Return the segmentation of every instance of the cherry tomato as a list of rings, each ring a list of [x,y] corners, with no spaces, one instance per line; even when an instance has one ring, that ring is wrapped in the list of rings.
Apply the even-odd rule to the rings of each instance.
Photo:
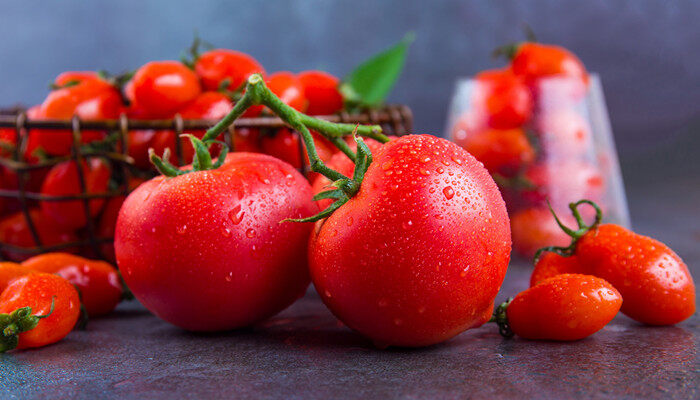
[[[222,49],[216,49],[205,52],[197,59],[195,65],[195,70],[202,82],[203,87],[207,90],[215,91],[219,89],[222,83],[228,79],[228,84],[227,89],[233,91],[240,89],[251,74],[260,73],[264,75],[265,72],[262,66],[252,57],[244,53],[232,50]]]
[[[0,242],[28,250],[38,246],[33,237],[24,214],[22,212],[18,212],[3,218],[0,222]],[[72,231],[64,229],[58,226],[37,209],[31,209],[30,216],[44,247],[48,247],[76,241],[77,237]],[[9,249],[2,249],[3,256],[14,261],[21,261],[30,257],[30,254]],[[78,250],[71,248],[69,249],[62,249],[62,251],[74,252]]]
[[[444,341],[467,329],[480,326],[490,319],[494,299],[505,275],[510,256],[510,232],[505,205],[493,180],[478,161],[454,143],[428,135],[408,135],[381,146],[365,175],[358,193],[326,219],[318,222],[312,235],[309,251],[311,276],[315,287],[326,305],[343,323],[371,339],[379,345],[424,346]]]
[[[484,165],[491,174],[499,174],[506,177],[512,177],[520,170],[534,161],[536,154],[525,133],[522,129],[517,129],[502,130],[488,129],[480,131],[466,133],[463,138],[461,134],[455,138],[455,142],[466,150]]]
[[[34,271],[56,274],[67,280],[76,287],[80,292],[82,302],[89,316],[94,317],[102,316],[112,312],[121,299],[123,289],[116,269],[104,261],[92,260],[66,253],[48,253],[35,256],[23,262],[22,265]]]
[[[55,165],[48,173],[42,185],[41,194],[47,196],[60,196],[77,195],[82,194],[78,168],[75,161],[66,161]],[[66,201],[52,200],[42,200],[41,205],[42,212],[61,226],[67,228],[79,228],[85,226],[87,222],[84,202],[79,199]],[[111,170],[105,161],[99,158],[92,158],[86,161],[80,161],[87,194],[99,194],[107,191]],[[89,213],[92,217],[97,214],[104,203],[104,198],[89,199]]]
[[[544,205],[548,200],[556,211],[564,210],[569,203],[583,198],[598,201],[603,197],[605,190],[605,180],[600,170],[594,164],[574,159],[558,159],[554,158],[530,165],[524,173],[524,178],[530,187],[522,190],[519,194],[532,205]]]
[[[304,89],[304,96],[308,102],[307,114],[312,115],[328,115],[333,114],[343,109],[343,98],[338,89],[340,83],[339,79],[332,75],[322,71],[311,70],[302,72],[297,75]]]
[[[132,79],[134,103],[151,115],[167,118],[175,112],[197,97],[201,91],[197,75],[183,64],[176,61],[153,61],[146,64],[137,70]]]
[[[233,135],[233,145],[232,147],[234,151],[239,152],[262,153],[260,131],[256,128],[236,128]]]
[[[40,347],[57,342],[65,337],[74,328],[80,313],[80,303],[79,296],[75,288],[66,280],[56,275],[44,273],[35,273],[18,278],[11,282],[0,295],[0,329],[4,333],[0,335],[0,352],[15,349],[20,349]]]
[[[575,157],[584,157],[588,155],[593,156],[594,149],[592,140],[590,127],[586,120],[579,114],[571,110],[560,110],[553,112],[540,114],[535,124],[537,129],[540,146],[548,159],[567,159]]]
[[[580,264],[578,257],[574,256],[565,256],[552,252],[545,252],[535,261],[535,267],[532,273],[530,281],[530,287],[534,286],[547,279],[559,275],[566,274],[585,273],[585,271]]]
[[[152,142],[156,135],[167,135],[169,131],[165,130],[160,131],[150,130],[135,130],[127,132],[127,154],[134,159],[134,165],[142,169],[150,169],[152,166],[148,152]],[[162,155],[162,151],[158,154]]]
[[[353,175],[355,165],[354,162],[343,153],[338,150],[326,163],[327,166],[343,174],[348,177],[352,177]],[[329,187],[331,183],[329,179],[321,175],[317,175],[312,181],[312,188],[314,195],[330,189],[333,189]],[[371,138],[363,138],[373,155],[377,152],[382,145],[383,144]],[[333,203],[333,199],[323,199],[316,202],[321,210]],[[353,139],[349,144],[354,151],[356,151],[356,143]]]
[[[508,68],[504,69],[484,71],[476,75],[475,80],[474,94],[472,99],[474,108],[485,114],[488,126],[497,129],[513,129],[518,128],[530,119],[533,108],[533,101],[528,86]]]
[[[586,70],[581,60],[568,50],[562,47],[529,42],[520,45],[515,54],[511,62],[511,68],[515,74],[524,78],[528,83],[532,83],[537,80],[545,77],[562,76],[579,79],[583,86],[587,86],[589,78]]]
[[[54,85],[60,88],[69,84],[75,84],[80,83],[87,80],[102,80],[98,73],[94,71],[67,71],[59,74],[54,81]]]
[[[611,284],[602,279],[590,275],[564,274],[543,281],[519,294],[507,305],[506,313],[509,326],[516,335],[528,339],[567,341],[579,340],[591,335],[600,330],[615,317],[623,303],[623,297]]]
[[[37,272],[27,267],[13,262],[0,262],[0,293],[13,281],[17,278]]]
[[[558,226],[550,211],[545,207],[536,207],[521,210],[513,213],[510,219],[513,244],[514,250],[523,257],[529,258],[533,257],[536,251],[542,247],[553,246],[565,246],[569,243],[570,239]],[[568,226],[575,226],[575,222],[572,217],[564,216],[560,219]]]
[[[290,164],[295,168],[299,169],[309,165],[308,155],[302,140],[299,134],[287,128],[282,128],[275,131],[274,136],[266,135],[261,138],[261,147],[263,152],[280,159]],[[334,153],[335,148],[329,141],[319,134],[315,132],[311,132],[314,138],[317,152],[322,161],[326,161],[330,159]],[[302,163],[302,150],[304,155],[303,164]]]
[[[271,74],[266,80],[266,84],[271,91],[281,99],[284,103],[297,110],[303,112],[306,110],[308,102],[305,96],[304,87],[300,79],[290,72],[283,71]]]
[[[140,302],[157,316],[182,328],[195,331],[217,331],[246,326],[274,315],[303,295],[309,283],[306,249],[312,224],[280,223],[286,218],[306,218],[317,211],[308,182],[288,164],[269,156],[249,153],[232,153],[220,169],[187,173],[173,178],[158,177],[141,185],[128,196],[119,214],[115,236],[116,259],[126,283]]]

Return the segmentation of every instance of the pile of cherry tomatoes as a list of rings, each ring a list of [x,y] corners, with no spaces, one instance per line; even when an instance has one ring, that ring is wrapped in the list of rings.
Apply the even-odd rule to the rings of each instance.
[[[561,47],[525,41],[512,47],[510,64],[501,69],[484,71],[474,76],[469,107],[457,119],[451,128],[451,138],[482,162],[499,184],[510,213],[514,248],[521,255],[531,257],[538,248],[549,245],[567,243],[568,239],[558,228],[547,207],[547,200],[557,212],[566,211],[568,203],[585,198],[606,206],[604,195],[606,190],[605,173],[600,168],[594,152],[591,129],[583,113],[583,102],[589,83],[589,76],[582,62],[571,52]]]
[[[181,61],[152,61],[139,68],[129,77],[110,77],[94,72],[66,72],[59,75],[52,84],[53,89],[40,105],[29,108],[26,115],[31,119],[69,119],[76,115],[83,121],[117,119],[123,114],[135,120],[172,119],[177,113],[184,119],[218,120],[227,114],[241,95],[243,85],[250,74],[259,73],[264,75],[269,88],[284,102],[297,110],[315,115],[329,115],[344,109],[344,100],[338,89],[339,79],[324,71],[278,72],[266,75],[262,66],[250,55],[231,50],[215,49],[197,56],[190,67]],[[93,150],[121,152],[121,142],[105,131],[82,130],[79,143],[74,144],[73,132],[66,130],[32,129],[24,133],[19,144],[14,128],[0,129],[0,157],[11,158],[19,153],[20,160],[32,165],[47,164],[28,171],[24,191],[45,197],[76,196],[82,193],[81,178],[84,182],[87,194],[99,196],[88,201],[87,208],[82,200],[29,200],[29,213],[42,246],[92,257],[103,257],[114,262],[114,252],[109,240],[113,235],[118,211],[125,196],[106,196],[110,192],[115,193],[124,180],[110,160],[95,156],[85,157],[82,161],[62,160],[70,156],[76,145],[86,154]],[[183,139],[181,149],[177,148],[175,130],[130,130],[126,138],[126,153],[133,159],[128,185],[131,190],[155,173],[148,154],[149,148],[160,154],[167,150],[186,164],[192,160],[194,152],[188,140]],[[234,150],[270,154],[300,169],[305,163],[298,135],[289,129],[260,129],[246,128],[236,130],[233,140]],[[16,197],[0,197],[0,242],[22,249],[30,250],[38,246]],[[0,189],[15,191],[19,190],[19,179],[14,169],[0,165]],[[318,153],[327,160],[337,151],[326,139],[316,135]],[[92,235],[105,242],[98,255],[91,246],[74,247],[67,244],[80,241],[85,242]],[[19,262],[32,254],[3,247],[2,257]],[[256,106],[246,112],[245,117],[269,115],[269,110]],[[201,131],[187,132],[201,137],[205,132]]]

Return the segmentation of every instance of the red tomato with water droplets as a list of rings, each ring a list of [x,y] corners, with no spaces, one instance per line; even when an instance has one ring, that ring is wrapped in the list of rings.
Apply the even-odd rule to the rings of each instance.
[[[318,211],[308,182],[290,165],[267,155],[246,153],[235,153],[228,156],[226,164],[217,170],[193,172],[172,178],[158,177],[141,185],[128,196],[119,214],[115,236],[116,261],[126,283],[140,302],[159,317],[184,329],[196,331],[218,331],[247,326],[278,313],[304,294],[309,283],[306,249],[312,225],[280,221],[289,218],[309,217]]]
[[[135,73],[131,81],[132,86],[129,90],[132,94],[134,103],[144,110],[150,115],[167,118],[198,96],[201,90],[197,75],[183,64],[177,61],[152,61],[139,68]]]
[[[31,233],[30,228],[23,212],[18,212],[3,218],[0,222],[0,242],[6,243],[11,245],[29,250],[38,246]],[[31,209],[29,213],[43,246],[47,247],[77,241],[77,237],[75,233],[62,227],[57,226],[55,222],[48,218],[38,209]],[[2,256],[14,261],[21,261],[29,258],[32,254],[8,249],[2,249]],[[67,249],[64,248],[60,251],[75,252],[78,250],[73,248]]]
[[[27,275],[37,272],[27,267],[13,262],[0,262],[0,293],[13,281],[18,278]]]
[[[476,75],[475,80],[474,94],[472,99],[474,108],[485,115],[488,126],[497,129],[513,129],[518,128],[530,119],[533,109],[533,102],[530,90],[521,78],[513,74],[510,68],[484,71]]]
[[[552,252],[543,252],[537,261],[536,259],[535,267],[532,273],[530,281],[530,287],[534,286],[547,279],[558,275],[565,274],[585,273],[585,269],[580,264],[578,257],[573,255],[569,256],[565,256]]]
[[[201,80],[203,86],[206,90],[217,91],[225,79],[229,82],[227,89],[233,91],[237,90],[242,87],[250,75],[256,73],[260,73],[264,75],[265,72],[263,68],[254,58],[247,54],[233,50],[223,49],[215,49],[203,53],[196,61],[194,69]]]
[[[494,300],[505,275],[510,256],[510,230],[505,205],[493,180],[479,162],[454,143],[428,135],[409,135],[387,143],[375,154],[358,193],[330,216],[316,224],[309,250],[311,277],[323,301],[342,322],[382,346],[424,346],[444,341],[467,329],[480,326],[490,319]]]
[[[79,289],[82,302],[89,316],[94,317],[102,316],[112,312],[121,299],[123,289],[116,269],[106,262],[97,260],[91,260],[75,255],[64,253],[48,253],[35,256],[23,262],[22,265],[34,271],[55,274],[67,280]]]
[[[59,196],[78,195],[82,193],[78,165],[75,161],[64,161],[51,168],[42,185],[41,194],[45,196]],[[41,202],[41,209],[43,213],[62,227],[69,229],[76,229],[86,225],[87,219],[84,202],[80,199],[63,201],[53,200],[45,200]],[[84,179],[86,194],[99,194],[107,192],[111,169],[104,160],[97,158],[92,158],[88,160],[82,160],[80,165]],[[92,217],[97,214],[104,203],[104,198],[95,198],[88,201],[89,213]]]
[[[593,334],[601,329],[614,318],[623,303],[623,297],[611,284],[602,279],[590,275],[564,274],[545,280],[517,295],[507,307],[506,312],[510,327],[516,335],[528,339],[566,341],[580,340]]]
[[[304,95],[308,101],[307,113],[310,115],[328,115],[333,114],[343,109],[343,98],[338,89],[340,82],[338,78],[326,72],[312,70],[302,72],[297,75],[304,89]]]

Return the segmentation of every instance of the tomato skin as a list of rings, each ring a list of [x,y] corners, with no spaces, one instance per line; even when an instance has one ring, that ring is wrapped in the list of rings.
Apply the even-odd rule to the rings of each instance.
[[[455,138],[455,142],[484,164],[485,168],[492,174],[497,173],[506,177],[512,177],[520,170],[534,161],[536,156],[534,148],[530,143],[525,133],[521,128],[505,130],[487,129],[482,131],[466,133]]]
[[[152,61],[139,68],[132,78],[133,86],[133,101],[140,107],[147,111],[150,115],[167,117],[193,100],[200,94],[201,90],[197,75],[183,64],[176,61]]]
[[[317,211],[308,182],[288,164],[264,154],[235,153],[228,155],[226,164],[217,170],[193,172],[173,178],[157,177],[141,185],[127,197],[118,217],[115,238],[116,259],[125,282],[143,305],[162,319],[182,328],[194,331],[221,331],[246,326],[269,317],[285,308],[304,294],[309,282],[306,253],[311,224],[279,223],[286,218],[308,217]]]
[[[648,325],[671,325],[689,318],[695,311],[695,285],[686,265],[677,254],[664,244],[654,239],[633,232],[615,224],[603,224],[585,234],[577,243],[575,252],[581,263],[590,270],[591,274],[607,280],[622,293],[624,300],[622,312],[631,318]]]
[[[589,274],[588,269],[582,266],[578,258],[574,255],[568,256],[564,256],[551,252],[543,252],[535,264],[535,267],[532,273],[530,281],[530,288],[545,280],[558,275],[567,274]]]
[[[77,195],[81,193],[78,165],[73,161],[66,161],[53,166],[42,183],[41,194],[47,196],[54,196]],[[42,212],[62,226],[68,228],[79,228],[85,226],[87,222],[83,200],[56,201],[45,200],[41,202]],[[87,193],[96,194],[103,193],[107,191],[111,170],[104,160],[97,158],[81,161],[81,166],[84,176]],[[104,203],[104,198],[89,199],[90,216],[97,214]]]
[[[18,212],[3,218],[0,222],[0,242],[8,243],[17,247],[30,248],[36,247],[37,243],[34,240],[23,212]],[[31,209],[29,212],[40,239],[44,246],[50,246],[77,241],[77,236],[70,230],[66,230],[56,225],[52,220],[48,218],[38,209]],[[30,255],[10,250],[3,250],[3,256],[14,261],[21,261],[30,257]],[[61,251],[75,252],[77,249],[69,248]]]
[[[529,258],[533,257],[536,251],[541,248],[548,246],[567,246],[570,242],[570,237],[560,229],[548,208],[544,207],[534,207],[521,210],[513,213],[510,221],[511,227],[514,250],[523,257]],[[566,226],[576,227],[575,219],[567,215],[561,215],[560,218]]]
[[[376,153],[357,194],[325,220],[317,222],[309,248],[311,278],[323,301],[336,316],[348,326],[381,345],[424,346],[444,341],[467,329],[482,325],[490,318],[494,299],[505,275],[510,255],[510,233],[505,205],[494,182],[479,162],[455,144],[429,135],[408,135],[387,143]]]
[[[570,274],[563,274],[543,281],[519,294],[511,301],[506,310],[508,321],[513,332],[523,338],[541,340],[570,341],[579,340],[591,335],[598,331],[614,318],[623,303],[623,297],[611,284],[600,278],[588,275]]]
[[[307,113],[310,115],[331,115],[343,109],[343,98],[338,89],[340,82],[338,78],[326,72],[314,70],[301,72],[297,75],[304,89],[304,95],[308,101]]]
[[[308,102],[304,94],[304,87],[299,79],[295,75],[290,72],[284,71],[271,74],[266,80],[266,84],[270,90],[282,100],[286,104],[298,111],[304,112],[306,110]]]
[[[513,74],[510,68],[484,71],[476,75],[475,79],[476,83],[473,99],[474,107],[485,114],[488,126],[497,129],[513,129],[518,128],[530,119],[533,109],[533,101],[530,90],[521,78]]]
[[[64,338],[74,328],[80,313],[80,303],[79,296],[75,288],[65,279],[53,274],[41,273],[35,273],[18,278],[11,282],[0,295],[0,313],[9,313],[21,307],[31,307],[33,315],[47,315],[51,308],[52,297],[54,300],[54,309],[49,317],[41,319],[35,328],[19,334],[19,342],[16,349],[21,349],[39,347],[54,343]]]
[[[233,134],[233,142],[232,151],[254,153],[262,153],[260,133],[259,129],[255,128],[236,128]]]
[[[207,90],[216,91],[224,80],[228,79],[230,82],[227,89],[234,91],[238,89],[243,85],[250,75],[256,73],[260,73],[264,75],[265,72],[262,66],[252,57],[247,54],[233,50],[223,49],[216,49],[205,52],[197,59],[195,65],[195,70],[202,82],[203,87]]]
[[[295,168],[299,169],[304,165],[309,166],[309,161],[303,141],[298,133],[286,128],[282,128],[275,131],[273,135],[266,135],[261,138],[261,148],[264,153],[280,159],[290,164]],[[322,161],[327,161],[332,157],[335,147],[326,139],[316,132],[311,132],[315,142],[317,152]],[[301,151],[303,151],[304,157],[302,165]]]
[[[515,74],[524,78],[527,82],[532,83],[536,80],[546,77],[559,76],[564,76],[579,79],[586,87],[589,79],[586,69],[581,60],[568,50],[562,47],[529,42],[520,45],[514,57],[511,62],[511,68]]]
[[[2,293],[8,285],[16,279],[23,276],[31,274],[37,272],[27,267],[13,262],[0,262],[0,293]]]
[[[123,289],[116,269],[104,261],[92,260],[66,253],[46,253],[31,258],[23,262],[22,265],[32,270],[46,273],[57,274],[68,281],[79,289],[82,302],[89,316],[94,317],[102,316],[112,312],[121,299]]]

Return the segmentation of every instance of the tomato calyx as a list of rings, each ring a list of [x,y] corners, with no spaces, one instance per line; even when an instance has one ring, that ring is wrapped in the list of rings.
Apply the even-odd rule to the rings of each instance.
[[[540,248],[535,254],[534,261],[536,263],[544,252],[553,252],[564,257],[573,256],[577,241],[591,230],[596,228],[602,222],[602,210],[594,201],[583,199],[569,204],[569,208],[578,225],[578,229],[574,230],[563,224],[552,208],[551,204],[547,201],[548,207],[554,218],[558,226],[568,235],[573,239],[568,247],[552,246]],[[588,225],[584,222],[580,212],[578,210],[578,205],[587,204],[594,208],[595,212],[595,218],[593,223]]]
[[[500,46],[493,50],[491,55],[493,59],[497,59],[501,57],[505,57],[509,61],[513,60],[518,50],[522,44],[529,42],[538,42],[537,38],[532,28],[529,24],[525,23],[522,26],[522,31],[525,37],[525,41],[521,41],[508,43]]]
[[[34,329],[38,324],[41,319],[49,317],[53,313],[55,306],[55,302],[56,296],[53,295],[49,312],[44,315],[32,315],[32,308],[28,306],[19,308],[8,314],[0,314],[0,353],[4,353],[17,347],[19,339],[19,334]]]
[[[508,339],[513,337],[514,333],[511,328],[508,320],[506,311],[509,305],[513,299],[513,297],[509,297],[509,298],[498,306],[495,308],[492,318],[487,322],[492,322],[497,324],[499,328],[499,332],[503,337]]]
[[[192,43],[187,49],[182,51],[180,58],[180,61],[189,68],[193,70],[197,61],[200,57],[202,53],[202,49],[211,50],[215,48],[214,45],[206,41],[202,40],[198,33],[195,31]]]

